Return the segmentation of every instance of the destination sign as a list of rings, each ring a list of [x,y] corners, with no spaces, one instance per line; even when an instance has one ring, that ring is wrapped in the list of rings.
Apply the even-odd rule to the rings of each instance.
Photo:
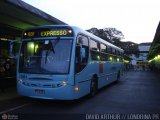
[[[27,38],[40,37],[52,37],[56,36],[65,37],[72,37],[73,35],[73,31],[70,29],[65,29],[61,28],[63,29],[43,29],[29,30],[24,32],[23,34],[23,38]]]
[[[41,37],[46,36],[66,36],[67,34],[67,30],[53,30],[49,31],[41,31],[40,34]]]

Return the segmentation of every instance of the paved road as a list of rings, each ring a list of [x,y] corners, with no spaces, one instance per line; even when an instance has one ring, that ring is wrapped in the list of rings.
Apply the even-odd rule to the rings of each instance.
[[[132,114],[136,115],[143,114],[141,117],[146,117],[145,114],[149,118],[155,117],[155,119],[160,119],[160,75],[146,71],[132,71],[124,74],[124,75],[119,82],[107,86],[99,91],[97,95],[93,98],[85,97],[77,101],[60,101],[42,100],[38,100],[22,97],[18,97],[4,101],[0,101],[0,114],[4,115],[4,113],[13,117],[25,118],[28,119],[26,116],[30,116],[30,118],[36,117],[41,119],[52,118],[58,117],[62,118],[75,119],[79,118],[80,119],[91,119],[89,115],[93,114],[92,119],[101,119],[99,115],[112,113],[121,115]],[[133,115],[128,117],[128,119],[135,119],[141,116],[133,116]],[[108,116],[106,118],[102,117],[106,120]],[[113,117],[116,119],[116,116]]]

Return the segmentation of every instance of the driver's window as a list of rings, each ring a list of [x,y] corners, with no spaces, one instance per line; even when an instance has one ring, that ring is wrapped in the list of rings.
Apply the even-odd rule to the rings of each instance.
[[[88,62],[89,50],[89,42],[87,37],[82,35],[78,35],[77,39],[76,50],[76,59],[75,64],[76,62],[76,68],[75,66],[76,70],[76,73],[79,72],[84,69]]]

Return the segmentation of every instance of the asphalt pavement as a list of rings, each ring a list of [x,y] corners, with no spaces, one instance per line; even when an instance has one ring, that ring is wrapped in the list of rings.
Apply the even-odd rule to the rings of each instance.
[[[76,101],[67,101],[43,100],[35,99],[19,96],[16,91],[14,91],[10,91],[8,95],[13,92],[14,95],[5,100],[1,100],[2,96],[0,99],[0,113],[2,117],[11,117],[15,119],[53,119],[51,118],[58,119],[88,119],[155,119],[160,120],[160,74],[149,71],[144,71],[140,70],[138,71],[131,71],[124,73],[124,74],[119,81],[103,88],[99,90],[98,94],[93,98],[86,96]],[[0,97],[2,94],[0,92]]]

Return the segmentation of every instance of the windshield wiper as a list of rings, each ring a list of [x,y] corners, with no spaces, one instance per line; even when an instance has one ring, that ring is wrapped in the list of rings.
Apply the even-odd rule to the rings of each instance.
[[[47,63],[48,51],[49,50],[47,50],[45,58],[45,65]]]
[[[54,44],[50,41],[49,40],[49,45],[51,42],[51,46],[50,46],[53,53],[54,54],[55,54],[55,50],[54,49],[57,44],[60,40],[60,38],[58,37]],[[45,60],[45,65],[47,62],[47,58],[50,50],[51,49],[47,50]]]

